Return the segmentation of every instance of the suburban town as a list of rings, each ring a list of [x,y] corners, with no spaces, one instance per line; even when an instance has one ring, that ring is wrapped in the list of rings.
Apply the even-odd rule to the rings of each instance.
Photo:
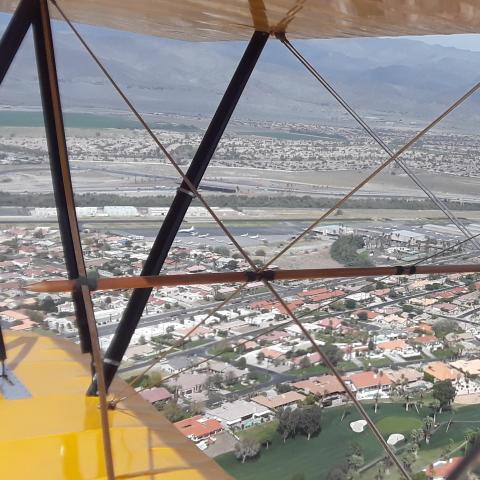
[[[232,123],[232,130],[223,137],[212,161],[212,166],[235,167],[262,169],[277,168],[290,171],[323,171],[358,170],[373,167],[385,159],[385,155],[363,131],[352,127],[272,122],[244,121],[237,120]],[[108,162],[117,164],[134,163],[165,163],[164,159],[160,159],[157,149],[146,132],[136,130],[118,129],[88,130],[73,129],[69,136],[69,148],[72,159],[80,164]],[[477,162],[472,161],[476,151],[476,136],[462,131],[440,130],[426,137],[412,152],[406,152],[403,157],[409,162],[410,167],[438,173],[450,173],[457,176],[478,175],[479,169]],[[29,128],[20,134],[14,129],[5,129],[0,135],[0,162],[5,165],[40,164],[48,161],[45,137],[40,128]],[[193,125],[195,119],[183,118],[180,123],[167,124],[168,128],[159,127],[156,131],[167,149],[173,154],[180,164],[186,165],[201,139],[201,130]],[[383,122],[379,133],[389,145],[400,145],[399,132],[406,142],[417,129],[411,125],[399,126]]]
[[[196,285],[154,290],[121,367],[121,376],[200,448],[238,478],[254,478],[254,468],[270,469],[269,464],[280,461],[282,450],[300,443],[309,453],[315,442],[342,442],[350,448],[333,452],[322,465],[310,466],[324,473],[314,478],[396,478],[396,471],[369,432],[365,421],[358,416],[347,393],[282,306],[259,281],[238,291],[238,285]],[[445,478],[479,437],[473,408],[480,402],[479,363],[480,307],[480,278],[472,273],[316,281],[293,281],[276,284],[283,298],[336,367],[348,387],[364,405],[408,470],[429,479]],[[0,238],[0,317],[3,327],[14,331],[35,331],[47,335],[59,335],[78,341],[75,315],[70,294],[39,294],[28,291],[28,284],[46,278],[65,278],[63,251],[57,226],[18,225],[3,228]],[[453,226],[424,224],[396,229],[390,226],[363,228],[357,225],[330,224],[319,226],[306,237],[298,258],[311,250],[339,265],[395,264],[430,259],[436,263],[460,263],[476,254],[468,242],[461,242]],[[81,230],[89,277],[105,277],[139,274],[152,242],[150,237],[115,229],[97,231],[94,226]],[[193,273],[248,270],[249,266],[227,240],[207,233],[193,225],[181,230],[165,264],[164,271]],[[92,293],[101,347],[106,350],[127,303],[129,290]],[[257,236],[252,228],[251,233],[239,235],[257,265],[262,266],[281,244]],[[308,471],[291,461],[286,478],[313,478]],[[139,212],[133,207],[103,207],[112,215],[135,215]],[[480,231],[480,225],[468,224],[471,233]],[[42,212],[45,219],[55,211]]]
[[[0,480],[124,480],[480,480],[480,194],[479,127],[480,0],[445,1],[335,0],[329,2],[270,0],[108,1],[0,0],[0,85],[0,386]]]

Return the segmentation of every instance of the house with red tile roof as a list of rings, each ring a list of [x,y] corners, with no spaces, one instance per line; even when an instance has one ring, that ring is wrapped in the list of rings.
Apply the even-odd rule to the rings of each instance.
[[[182,420],[173,424],[184,436],[196,442],[207,439],[223,430],[223,425],[217,420],[212,418],[208,418],[198,415],[193,417]]]
[[[321,288],[319,288],[310,290],[306,290],[299,293],[298,294],[299,297],[309,297],[322,294],[331,291],[327,288],[323,287]]]
[[[446,480],[455,470],[462,461],[464,457],[453,457],[448,460],[444,461],[444,460],[436,462],[435,464],[431,465],[424,470],[426,475],[427,479],[432,480]]]
[[[29,320],[29,317],[23,313],[13,310],[6,310],[0,313],[0,320],[4,320],[6,322],[10,324],[12,324],[16,322],[22,322],[22,323]]]
[[[339,381],[334,375],[323,375],[316,377],[312,377],[307,380],[303,380],[291,384],[293,387],[307,395],[312,394],[322,398],[322,402],[341,403],[345,396],[345,389]]]
[[[372,310],[361,310],[355,313],[358,315],[362,312],[366,312],[367,314],[367,319],[370,320],[378,319],[383,318],[383,314],[380,313]]]
[[[342,325],[342,320],[338,318],[334,317],[329,317],[317,321],[315,322],[314,323],[320,326],[324,329],[330,328],[329,329],[335,330],[339,329]]]
[[[385,352],[400,351],[404,350],[404,349],[408,348],[408,344],[402,339],[396,339],[396,340],[381,342],[376,345],[376,348]]]
[[[449,380],[454,382],[461,378],[462,374],[458,371],[449,367],[445,362],[435,361],[437,362],[432,362],[425,366],[423,370],[424,372],[434,378],[435,381],[440,381]]]
[[[434,335],[419,335],[421,336],[414,337],[410,339],[411,343],[432,349],[441,346],[441,343],[438,338]]]
[[[264,348],[258,353],[262,352],[265,358],[273,361],[274,360],[283,360],[286,358],[284,353],[280,352],[280,351],[269,348]]]
[[[302,394],[292,390],[288,392],[281,394],[268,397],[264,395],[260,395],[252,398],[251,401],[255,402],[268,408],[272,410],[276,410],[280,408],[288,407],[288,406],[292,407],[303,401],[306,397]]]
[[[279,330],[274,330],[274,331],[267,333],[263,335],[258,338],[258,341],[264,341],[273,343],[277,343],[289,337],[289,335],[287,332]]]
[[[392,383],[391,379],[381,371],[379,372],[369,371],[360,372],[351,374],[344,378],[347,380],[353,385],[358,393],[364,393],[377,390],[389,391]]]

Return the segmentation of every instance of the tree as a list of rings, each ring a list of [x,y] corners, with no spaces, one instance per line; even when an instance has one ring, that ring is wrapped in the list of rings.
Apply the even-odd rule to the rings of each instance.
[[[26,314],[30,319],[31,320],[38,323],[42,322],[44,320],[44,316],[41,312],[34,310],[28,310],[27,309]]]
[[[235,455],[237,459],[241,460],[243,464],[247,458],[253,458],[257,456],[260,451],[260,445],[258,441],[250,438],[246,438],[241,440],[235,444]]]
[[[275,437],[276,427],[275,422],[270,422],[265,424],[260,428],[255,430],[254,439],[258,441],[261,446],[266,446],[267,450]]]
[[[348,457],[347,461],[349,466],[349,470],[354,470],[352,471],[357,472],[364,464],[364,459],[363,455],[362,455],[353,454]]]
[[[40,309],[46,312],[52,313],[58,311],[57,307],[52,297],[47,295],[40,304]]]
[[[433,423],[437,422],[436,421],[436,416],[440,409],[440,404],[439,400],[434,398],[430,403],[429,406],[432,409],[433,413]]]
[[[257,354],[256,358],[258,363],[261,364],[262,364],[265,358],[265,354],[261,351]]]
[[[348,480],[348,478],[347,474],[346,467],[345,465],[339,465],[334,467],[329,471],[327,475],[326,480]]]
[[[465,456],[469,453],[474,449],[478,448],[480,444],[480,431],[478,428],[474,430],[470,429],[469,429],[465,431],[464,436],[466,442],[465,447]]]
[[[362,310],[357,313],[357,316],[358,320],[363,321],[367,321],[368,319],[368,313],[366,311]]]
[[[424,436],[426,444],[428,445],[433,432],[434,426],[434,421],[432,417],[426,417],[423,422],[422,429]]]
[[[224,380],[223,376],[219,373],[217,373],[213,375],[208,379],[214,387],[218,388],[222,385]]]
[[[300,368],[305,369],[310,367],[311,365],[311,363],[308,357],[309,356],[306,356],[302,357],[299,363]]]
[[[345,308],[351,310],[351,309],[355,309],[357,304],[356,305],[356,301],[352,299],[348,299],[348,297],[345,301]]]
[[[233,384],[237,383],[237,379],[233,371],[230,370],[226,372],[224,381],[227,386],[235,385]]]
[[[300,418],[298,410],[292,410],[288,407],[278,411],[277,415],[278,423],[277,430],[285,443],[286,439],[291,436],[295,436],[299,423]]]
[[[368,344],[368,349],[369,351],[373,351],[375,348],[375,344],[372,338],[370,338]]]
[[[451,381],[452,380],[445,380],[443,381],[439,381],[434,384],[433,389],[433,398],[439,401],[440,405],[440,413],[442,409],[450,405],[454,401],[456,394],[456,390]]]
[[[210,389],[207,393],[207,406],[210,408],[220,403],[223,399],[223,394],[222,396],[219,392]]]
[[[276,384],[275,388],[276,388],[277,393],[281,394],[284,393],[288,392],[292,390],[292,388],[289,384],[281,383],[280,384]]]
[[[174,423],[189,417],[188,416],[188,412],[184,409],[178,405],[176,401],[168,401],[162,409],[164,416],[172,423]]]
[[[264,249],[258,249],[255,251],[255,255],[258,256],[266,257],[266,253]]]
[[[382,461],[380,461],[377,465],[377,469],[375,475],[375,480],[384,480],[386,474],[386,470],[385,463]]]
[[[337,365],[343,358],[343,353],[337,346],[333,344],[327,343],[323,348],[324,353],[334,365]]]
[[[411,467],[417,458],[413,452],[406,451],[401,455],[400,459],[404,467],[409,471],[411,471]]]
[[[247,367],[247,363],[245,358],[244,357],[240,357],[237,361],[236,364],[237,368],[241,369],[242,370],[246,368]]]
[[[330,249],[330,254],[333,259],[347,266],[368,266],[372,264],[367,255],[367,257],[364,253],[359,253],[358,250],[364,247],[364,242],[362,237],[357,235],[345,235],[339,237],[332,245]]]
[[[413,429],[410,433],[410,434],[409,438],[411,443],[414,444],[419,445],[420,443],[424,438],[424,431],[423,433],[422,429]]]
[[[435,334],[437,338],[443,339],[447,334],[454,332],[458,332],[459,330],[458,324],[454,320],[446,319],[440,319],[433,325],[433,329]]]
[[[312,405],[304,408],[298,409],[298,429],[307,436],[307,439],[310,440],[312,434],[318,433],[321,429],[321,421],[322,411],[321,407],[316,405]]]

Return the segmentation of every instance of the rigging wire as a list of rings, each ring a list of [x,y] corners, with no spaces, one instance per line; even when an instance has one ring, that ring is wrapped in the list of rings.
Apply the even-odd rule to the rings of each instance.
[[[443,112],[419,132],[410,140],[387,160],[381,164],[370,174],[343,197],[339,200],[315,221],[300,234],[288,244],[279,252],[266,264],[261,269],[265,269],[288,251],[299,241],[309,233],[321,222],[328,217],[346,202],[357,192],[371,180],[375,177],[413,145],[429,131],[478,90],[480,89],[480,82],[478,82],[454,102]]]
[[[263,328],[260,333],[237,344],[237,348],[257,339],[266,334],[285,327],[293,323],[292,319],[279,324],[277,324],[265,330]],[[174,378],[180,374],[197,367],[209,361],[222,355],[223,351],[217,354],[213,354],[206,359],[200,361],[162,379],[162,383],[170,379]],[[298,318],[308,318],[317,312],[322,310],[334,303],[347,297],[350,293],[346,292],[343,296],[336,298],[329,302],[298,316]],[[463,240],[421,259],[416,262],[417,265],[431,259],[459,246],[469,241],[470,239]],[[367,284],[361,287],[360,291],[364,290],[374,283],[388,279],[391,276],[384,276],[376,279],[367,280]],[[355,309],[342,312],[337,312],[336,315],[352,314],[365,309],[365,307],[360,307]],[[232,298],[238,294],[241,289],[243,289],[245,284],[243,284],[233,293],[229,299],[223,302],[222,307]],[[461,319],[461,323],[468,323],[480,327],[480,323],[469,320]],[[150,369],[159,363],[164,357],[153,359],[155,360],[149,368]],[[123,396],[120,400],[116,400],[116,403],[129,397],[124,397]],[[328,318],[329,313],[325,313],[325,316],[319,318]],[[138,393],[146,389],[141,388],[137,390]],[[199,322],[195,328],[199,327],[201,322]],[[474,236],[476,237],[480,236],[480,233]],[[214,313],[209,314],[213,315]]]
[[[366,411],[361,403],[330,359],[323,351],[303,324],[296,316],[285,301],[278,293],[269,281],[264,280],[265,285],[286,311],[296,325],[297,325],[319,355],[323,362],[331,371],[345,390],[354,405],[361,416],[366,421],[372,432],[379,442],[387,454],[396,465],[399,470],[407,480],[412,480],[402,463],[388,444],[371,418]]]
[[[106,68],[86,42],[83,37],[72,23],[58,4],[56,0],[49,0],[56,8],[61,16],[68,25],[76,37],[105,76],[139,122],[179,175],[188,187],[190,193],[196,197],[242,256],[256,272],[259,270],[253,261],[222,221],[217,215],[197,189],[179,166],[172,156],[147,123],[139,112],[110,74]]]
[[[259,271],[257,266],[239,244],[227,228],[203,198],[157,137],[90,48],[59,6],[55,0],[50,0],[70,27],[76,36],[116,90],[160,149],[164,154],[188,187],[191,193],[196,196],[225,234],[235,246],[239,252],[255,271]],[[405,478],[410,479],[409,474],[384,439],[374,423],[343,379],[338,371],[311,336],[283,299],[269,282],[264,280],[265,285],[288,313],[291,318],[299,327],[326,364],[342,384],[359,412],[368,424],[372,431]],[[288,245],[269,262],[264,268],[271,264],[314,228],[321,221],[338,208],[389,164],[394,161],[405,151],[459,105],[476,91],[480,86],[480,81],[452,105],[386,161],[341,200]],[[84,285],[82,289],[88,291],[88,287]]]
[[[188,332],[166,350],[160,353],[154,357],[149,365],[131,381],[127,382],[127,386],[118,393],[118,397],[121,397],[125,390],[129,387],[131,387],[141,379],[156,365],[163,359],[177,348],[181,348],[189,341],[189,337],[199,328],[203,325],[222,308],[242,291],[247,285],[247,283],[243,283],[222,302],[214,308],[209,311],[206,317],[193,326]],[[114,399],[109,403],[112,407],[119,401]]]
[[[280,33],[275,35],[300,62],[322,85],[337,101],[374,141],[386,152],[389,157],[394,155],[394,153],[377,134],[334,88],[292,44],[286,37],[284,33]],[[408,166],[401,158],[396,158],[395,161],[410,178],[456,226],[467,238],[472,235],[467,228],[450,210],[420,179]],[[480,244],[475,240],[471,240],[477,250],[480,250]]]
[[[397,466],[402,474],[407,479],[411,479],[403,465],[389,446],[360,402],[356,399],[355,395],[344,380],[341,374],[328,358],[299,319],[292,311],[270,282],[264,281],[264,283],[291,318],[291,320],[283,324],[283,326],[292,323],[296,323],[325,363],[342,385],[355,406],[357,410],[367,423],[387,454]],[[223,352],[213,355],[206,359],[188,367],[172,375],[166,377],[161,381],[165,382],[170,378],[175,377],[182,373],[211,360],[217,356],[220,356]],[[425,259],[431,259],[454,247],[450,246],[441,251],[427,257]],[[269,331],[272,331],[283,327],[276,324],[273,328],[266,331],[262,331],[257,337],[264,335]],[[464,239],[461,243],[464,243],[470,239]],[[251,338],[242,342],[252,341]],[[349,294],[344,294],[343,298]],[[338,299],[333,300],[338,302]]]

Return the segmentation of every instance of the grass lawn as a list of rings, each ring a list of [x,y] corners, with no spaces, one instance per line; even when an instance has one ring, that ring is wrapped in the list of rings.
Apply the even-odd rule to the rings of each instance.
[[[435,357],[439,359],[448,360],[454,358],[455,354],[452,349],[445,348],[447,349],[439,349],[435,350],[432,352]]]
[[[257,372],[257,377],[255,380],[256,383],[259,384],[265,383],[269,381],[271,377],[268,373],[260,372],[258,374]]]
[[[330,370],[325,365],[321,364],[317,364],[306,368],[298,368],[292,369],[288,372],[299,376],[307,376],[320,375],[325,374],[330,372]]]
[[[222,455],[216,459],[221,466],[237,480],[290,480],[295,473],[303,473],[306,480],[318,480],[326,478],[328,471],[334,466],[343,462],[349,444],[356,442],[363,448],[366,463],[383,455],[383,451],[369,431],[356,434],[349,427],[349,423],[360,418],[350,405],[348,409],[351,413],[341,422],[341,416],[345,407],[324,409],[321,433],[309,441],[303,436],[299,435],[293,439],[288,439],[285,445],[277,433],[269,449],[263,449],[257,460],[241,464],[232,453]],[[365,404],[367,410],[387,438],[390,433],[408,433],[413,428],[420,426],[425,416],[431,411],[425,406],[418,415],[414,408],[407,412],[398,404],[385,403],[380,405],[377,415],[373,411],[373,404]],[[438,458],[442,449],[451,438],[459,444],[463,437],[463,431],[474,426],[470,423],[453,423],[445,434],[445,424],[433,436],[428,448],[422,446],[419,453],[419,458],[415,467],[418,470],[432,460]],[[459,407],[454,414],[455,419],[470,422],[474,419],[479,420],[478,405]],[[242,437],[259,435],[263,432],[254,429],[270,428],[267,426],[260,426],[241,432]],[[376,469],[373,468],[362,474],[362,479],[372,479]],[[448,422],[452,415],[449,411],[439,416],[440,422]],[[392,467],[390,478],[397,480],[396,473]]]
[[[392,365],[392,360],[386,357],[383,357],[379,358],[366,358],[362,359],[362,363],[363,363],[365,367],[371,366],[374,367],[379,367],[377,368],[386,367]]]
[[[353,370],[358,370],[359,368],[355,363],[349,360],[344,360],[346,361],[339,362],[337,366],[338,369],[345,372]]]
[[[211,341],[211,339],[205,338],[200,338],[194,341],[190,341],[186,343],[182,346],[182,349],[189,348],[187,349],[192,348],[207,343]]]
[[[264,438],[269,438],[272,433],[276,432],[278,421],[275,420],[270,422],[258,425],[247,429],[241,432],[239,432],[238,436],[243,439],[247,438],[251,438],[256,439],[260,441]]]

